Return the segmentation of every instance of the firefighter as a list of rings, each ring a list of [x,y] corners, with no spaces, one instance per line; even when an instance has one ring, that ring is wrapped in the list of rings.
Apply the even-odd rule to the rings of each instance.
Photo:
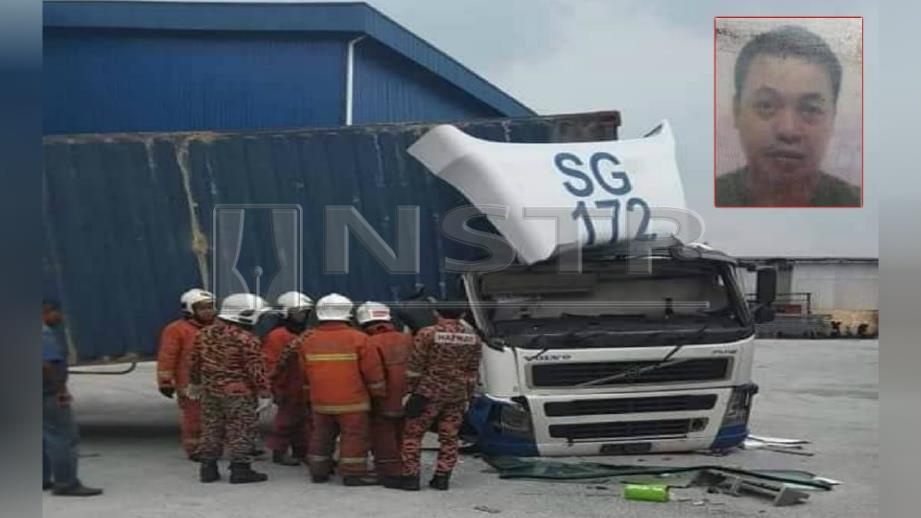
[[[288,466],[299,466],[306,459],[309,409],[305,397],[303,371],[296,355],[281,371],[277,379],[273,375],[273,392],[277,409],[272,432],[267,441],[267,446],[272,452],[272,461],[277,464]],[[286,346],[306,330],[309,313],[313,305],[310,297],[295,291],[282,294],[277,300],[277,304],[281,309],[283,317],[277,326],[268,333],[264,340],[264,355],[268,373],[274,373],[280,357]],[[294,457],[287,453],[290,446]]]
[[[230,459],[231,484],[267,481],[267,475],[252,470],[251,466],[258,413],[272,405],[270,388],[266,377],[260,342],[252,330],[269,307],[261,297],[245,293],[231,294],[223,300],[215,324],[202,329],[196,336],[191,363],[189,396],[201,400],[203,431],[199,450],[201,483],[214,482],[220,478],[217,461],[224,449]]]
[[[398,487],[401,482],[400,448],[403,416],[402,400],[406,387],[405,375],[406,363],[412,348],[413,340],[411,336],[396,329],[392,322],[391,311],[386,305],[375,302],[367,302],[356,309],[356,319],[358,323],[370,337],[369,342],[377,351],[383,363],[387,385],[386,396],[372,408],[371,419],[371,449],[374,455],[375,469],[383,485],[390,488]]]
[[[420,490],[420,452],[423,435],[433,423],[437,431],[440,446],[434,475],[428,486],[440,490],[447,490],[451,473],[457,461],[458,449],[458,435],[462,420],[475,385],[481,356],[481,342],[471,325],[460,319],[464,310],[460,308],[443,307],[436,310],[437,324],[421,329],[415,336],[413,349],[406,369],[407,395],[404,406],[405,419],[401,452],[402,472],[401,488],[405,490]]]
[[[157,380],[160,393],[170,399],[175,395],[180,411],[180,427],[182,447],[190,460],[197,461],[197,453],[201,432],[201,411],[199,402],[188,398],[187,391],[189,380],[189,366],[195,336],[200,329],[212,323],[214,318],[214,295],[206,290],[196,288],[184,292],[179,299],[183,316],[165,326],[161,333],[158,351],[157,366]]]
[[[372,406],[371,398],[384,398],[386,385],[380,357],[369,344],[367,335],[350,326],[352,302],[344,296],[333,293],[320,299],[315,306],[316,317],[319,323],[296,340],[284,351],[279,361],[279,368],[287,364],[291,356],[299,355],[303,366],[311,407],[311,434],[309,439],[308,462],[312,480],[316,483],[327,482],[332,469],[332,457],[336,434],[340,433],[340,452],[338,466],[344,485],[351,486],[377,485],[379,480],[368,471],[367,454],[369,447],[369,412]]]

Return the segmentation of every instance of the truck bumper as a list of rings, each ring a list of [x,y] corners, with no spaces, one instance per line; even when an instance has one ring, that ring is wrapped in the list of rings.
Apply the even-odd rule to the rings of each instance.
[[[635,393],[519,397],[512,400],[500,400],[484,396],[477,399],[468,413],[463,435],[486,455],[549,456],[614,455],[694,451],[709,449],[720,450],[739,445],[748,436],[748,417],[752,396],[758,388],[750,384],[727,388]],[[731,420],[725,421],[730,404],[735,405]]]

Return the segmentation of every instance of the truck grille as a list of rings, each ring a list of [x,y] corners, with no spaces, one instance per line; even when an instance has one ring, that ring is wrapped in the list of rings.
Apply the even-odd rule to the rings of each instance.
[[[609,399],[556,402],[549,402],[544,405],[545,414],[549,417],[559,417],[589,415],[687,411],[708,410],[713,408],[718,398],[714,393],[705,395],[694,395]]]
[[[676,420],[663,420],[576,424],[553,425],[549,426],[550,437],[569,439],[583,439],[652,436],[685,435],[690,431],[691,419],[678,419]]]
[[[583,362],[544,364],[534,365],[531,369],[531,382],[533,387],[567,387],[653,365],[658,361],[638,361],[636,362]],[[592,386],[598,387],[629,384],[700,381],[708,381],[725,379],[729,369],[729,358],[704,358],[689,360],[659,368],[655,370],[627,378],[623,378]]]

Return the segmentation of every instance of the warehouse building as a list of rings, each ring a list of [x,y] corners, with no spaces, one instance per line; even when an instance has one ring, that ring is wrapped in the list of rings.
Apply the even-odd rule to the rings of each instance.
[[[821,336],[876,336],[878,332],[878,320],[879,306],[878,287],[879,267],[877,258],[850,258],[814,257],[804,258],[750,257],[743,260],[761,266],[771,266],[778,270],[777,302],[775,306],[779,318],[765,329],[771,332],[794,334],[815,334]],[[753,293],[755,284],[754,273],[742,270],[742,278],[748,291]]]
[[[43,3],[44,97],[43,121],[45,134],[163,131],[237,130],[324,127],[385,122],[469,120],[478,118],[527,116],[535,113],[467,68],[365,3],[306,4],[72,1]]]

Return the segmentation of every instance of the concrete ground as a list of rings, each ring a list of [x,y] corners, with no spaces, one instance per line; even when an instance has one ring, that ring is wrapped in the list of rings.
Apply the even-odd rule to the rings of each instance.
[[[694,454],[661,456],[595,457],[586,460],[626,464],[722,464],[749,468],[802,469],[844,482],[833,491],[813,493],[806,504],[778,509],[758,498],[709,495],[697,488],[674,489],[672,503],[626,502],[616,484],[552,483],[499,479],[481,459],[463,457],[447,493],[425,490],[414,494],[380,488],[346,488],[336,483],[317,485],[309,483],[305,470],[258,462],[256,467],[270,474],[269,483],[233,487],[225,482],[203,485],[197,482],[197,465],[185,460],[179,449],[175,405],[158,394],[155,388],[153,366],[146,363],[127,376],[74,376],[70,386],[76,398],[75,409],[82,427],[81,477],[87,484],[105,487],[105,496],[87,499],[68,499],[44,494],[42,515],[48,518],[169,518],[247,518],[259,516],[373,516],[377,518],[418,516],[579,517],[870,517],[878,515],[878,341],[829,341],[763,340],[756,353],[755,380],[762,388],[755,400],[752,428],[755,434],[811,440],[812,457],[753,450],[717,457]],[[433,453],[426,452],[424,459],[430,467]]]

